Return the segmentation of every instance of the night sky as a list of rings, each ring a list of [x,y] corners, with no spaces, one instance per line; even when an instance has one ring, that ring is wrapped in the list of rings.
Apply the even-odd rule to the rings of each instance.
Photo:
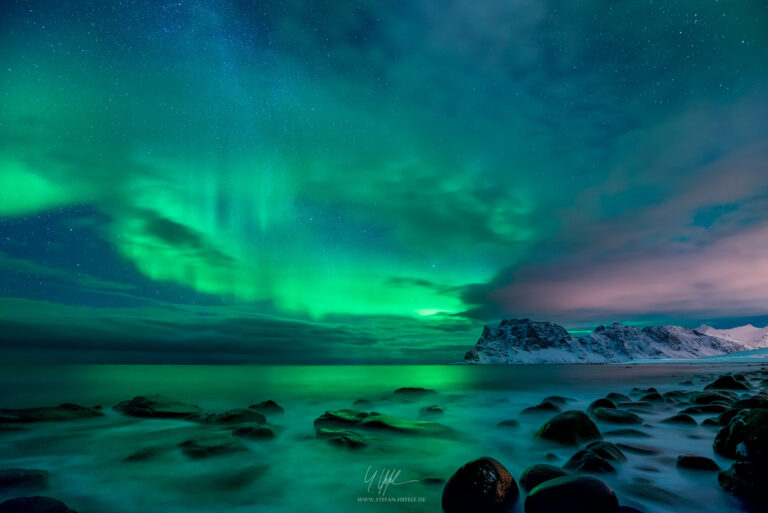
[[[766,1],[441,1],[370,2],[312,1],[8,1],[0,9],[0,358],[60,361],[349,363],[440,362],[461,360],[485,323],[512,316],[556,321],[573,330],[607,322],[728,326],[768,321],[768,7]]]

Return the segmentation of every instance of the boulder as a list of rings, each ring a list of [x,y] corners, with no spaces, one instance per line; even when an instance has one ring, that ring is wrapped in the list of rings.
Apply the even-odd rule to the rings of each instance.
[[[21,497],[8,500],[4,502],[0,503],[0,513],[77,513],[76,511],[68,507],[62,502],[54,498],[39,496]]]
[[[273,439],[277,437],[276,429],[272,426],[268,424],[250,422],[239,425],[232,432],[233,436],[254,440],[262,440]]]
[[[681,411],[682,414],[690,414],[717,413],[721,413],[727,411],[728,407],[722,404],[705,404],[703,405],[691,406],[686,408]]]
[[[503,465],[493,458],[484,457],[469,462],[460,468],[453,474],[444,487],[442,498],[442,508],[445,513],[503,513],[510,509],[519,495],[519,491],[514,479]]]
[[[345,409],[339,410],[327,411],[322,415],[314,420],[314,428],[325,427],[342,427],[356,425],[360,423],[363,419],[369,415],[367,412],[359,410]]]
[[[725,457],[742,461],[748,461],[762,465],[768,470],[768,409],[753,409],[751,410],[744,410],[731,419],[729,423],[718,432],[713,445],[715,451]]]
[[[542,403],[546,402],[550,402],[560,406],[564,406],[567,402],[574,401],[574,399],[564,397],[555,395],[549,396],[543,399]]]
[[[751,397],[734,402],[732,406],[735,409],[746,409],[757,408],[768,409],[768,396],[764,394],[759,394]]]
[[[722,376],[706,386],[705,385],[705,390],[715,390],[719,389],[730,390],[748,390],[749,386],[737,380],[733,376],[725,375],[727,376]]]
[[[351,449],[360,449],[368,446],[366,439],[361,435],[353,431],[341,429],[335,429],[319,428],[316,433],[316,438],[327,440],[329,444],[340,447],[343,447]]]
[[[745,503],[744,511],[751,513],[763,513],[768,511],[768,495],[765,490],[765,483],[768,482],[768,475],[763,468],[750,462],[736,461],[729,469],[718,474],[718,482],[723,489],[731,493]]]
[[[593,421],[583,412],[576,410],[573,410],[560,413],[552,418],[539,428],[535,435],[538,438],[555,442],[566,445],[577,445],[581,443],[602,438],[599,430]]]
[[[248,407],[261,413],[266,415],[275,414],[282,414],[285,412],[284,408],[272,400],[267,400],[250,406]]]
[[[713,471],[719,471],[720,468],[712,459],[705,457],[693,455],[680,455],[677,459],[677,465],[678,467],[690,470]]]
[[[316,429],[323,427],[338,428],[354,427],[364,429],[386,431],[403,434],[431,436],[448,436],[453,434],[453,430],[442,424],[436,422],[407,420],[375,412],[367,412],[356,410],[344,410],[327,411],[313,422]]]
[[[696,426],[697,424],[696,420],[689,415],[685,414],[679,414],[664,419],[659,422],[667,424],[687,425]]]
[[[22,490],[41,489],[46,487],[48,483],[49,474],[46,470],[34,469],[11,468],[0,470],[0,492],[4,492],[8,490]]]
[[[627,402],[631,402],[632,400],[629,396],[619,393],[613,392],[609,394],[605,397],[614,403]]]
[[[547,464],[538,464],[527,468],[522,474],[520,478],[520,486],[528,492],[540,484],[549,480],[569,475],[567,472],[556,466]]]
[[[243,450],[246,448],[231,434],[227,433],[217,433],[219,434],[206,435],[187,440],[183,442],[179,445],[184,453],[191,458],[199,459]]]
[[[594,409],[591,413],[595,419],[603,422],[617,424],[640,424],[643,422],[641,417],[633,413],[617,409],[599,407]]]
[[[41,407],[18,409],[0,409],[0,417],[3,423],[27,423],[34,422],[65,421],[83,419],[103,416],[103,413],[97,409],[71,403],[63,403],[59,405],[51,407]]]
[[[525,503],[525,513],[616,513],[619,508],[618,501],[614,492],[610,487],[600,480],[590,476],[565,476],[546,481],[534,488],[527,497]]]
[[[594,401],[588,406],[587,411],[588,413],[592,414],[596,408],[604,408],[615,409],[617,408],[615,403],[609,399],[605,398],[601,398]]]
[[[660,394],[657,392],[652,392],[641,397],[639,401],[644,401],[653,403],[654,402],[664,402],[664,397]]]
[[[560,407],[553,403],[548,401],[544,401],[538,405],[529,407],[522,410],[521,414],[539,414],[556,413],[561,411]]]
[[[430,406],[422,407],[419,411],[419,418],[432,418],[440,416],[444,414],[443,409],[436,405],[432,405]]]
[[[143,418],[185,418],[203,413],[201,409],[195,405],[188,404],[158,395],[151,395],[147,396],[137,396],[130,400],[120,402],[112,408],[126,415]]]
[[[581,473],[614,473],[615,469],[609,462],[588,449],[583,449],[574,454],[563,466],[564,469],[574,472]]]
[[[721,391],[715,392],[709,391],[711,392],[695,392],[690,395],[689,400],[692,404],[722,404],[728,406],[730,406],[737,398],[729,392]]]
[[[627,461],[627,459],[618,446],[611,442],[605,441],[594,441],[587,445],[586,448],[606,460],[621,462]]]
[[[186,418],[188,420],[209,424],[231,425],[234,424],[251,423],[262,424],[266,422],[264,414],[254,409],[248,408],[239,408],[226,411],[222,413],[214,414],[205,414],[193,415]]]

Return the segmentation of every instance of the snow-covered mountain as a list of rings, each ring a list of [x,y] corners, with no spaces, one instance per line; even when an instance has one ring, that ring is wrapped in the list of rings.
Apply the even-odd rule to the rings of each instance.
[[[749,345],[739,340],[717,336],[697,329],[693,330],[677,326],[636,328],[615,323],[609,326],[600,326],[588,335],[577,338],[568,333],[562,326],[548,322],[533,321],[529,319],[506,319],[497,326],[486,325],[475,347],[466,354],[464,362],[471,363],[611,363],[650,359],[688,359],[729,354],[761,347],[768,347],[768,338],[764,339],[762,345]]]
[[[768,327],[759,328],[749,324],[744,326],[728,329],[716,329],[707,325],[702,325],[696,330],[709,335],[739,343],[750,349],[754,349],[768,347]]]

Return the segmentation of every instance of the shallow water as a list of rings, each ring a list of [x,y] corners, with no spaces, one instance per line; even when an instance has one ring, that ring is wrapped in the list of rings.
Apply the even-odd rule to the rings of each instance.
[[[757,365],[655,365],[409,366],[228,366],[0,365],[0,407],[10,408],[53,405],[65,402],[104,406],[105,417],[77,421],[29,424],[19,431],[0,431],[0,467],[44,468],[51,473],[50,488],[42,493],[62,500],[81,513],[253,511],[439,511],[443,484],[425,484],[424,478],[447,478],[462,464],[481,455],[499,459],[517,479],[527,466],[545,462],[545,454],[554,453],[562,465],[577,449],[550,445],[534,439],[533,434],[551,415],[521,416],[519,411],[552,394],[575,399],[567,409],[585,409],[589,402],[611,392],[629,393],[632,388],[654,386],[660,390],[697,390],[723,372],[756,370]],[[606,436],[607,440],[653,447],[657,454],[644,455],[625,452],[629,461],[615,464],[618,473],[598,476],[614,487],[621,503],[649,512],[739,512],[738,504],[718,487],[716,473],[694,473],[677,470],[675,463],[678,454],[689,453],[712,457],[725,469],[730,463],[713,455],[711,446],[717,429],[657,424],[678,411],[673,407],[642,415],[647,439]],[[115,412],[109,406],[134,396],[154,393],[167,395],[214,412],[272,399],[283,406],[287,413],[268,419],[283,428],[276,440],[245,442],[249,451],[191,461],[175,446],[195,434],[226,429],[220,426],[203,426],[180,420],[134,419]],[[422,406],[437,404],[446,410],[438,421],[458,431],[455,438],[396,437],[379,433],[369,447],[356,451],[337,448],[314,438],[313,420],[327,410],[349,408],[358,397],[371,400],[372,410],[414,420]],[[365,476],[384,469],[399,469],[398,486],[389,486],[384,493],[365,482]],[[410,403],[394,398],[392,391],[405,386],[437,389],[437,394]],[[153,461],[128,463],[121,460],[138,449],[151,446],[167,448]],[[506,431],[495,426],[504,419],[518,419],[520,428]],[[597,423],[603,432],[624,427]],[[513,511],[522,512],[522,498]],[[679,384],[692,378],[694,385]]]

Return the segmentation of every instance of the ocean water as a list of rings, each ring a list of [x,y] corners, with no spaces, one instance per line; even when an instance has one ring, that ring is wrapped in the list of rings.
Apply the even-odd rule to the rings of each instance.
[[[547,452],[556,455],[562,465],[578,448],[556,446],[534,439],[533,434],[551,415],[521,416],[519,411],[552,394],[574,399],[567,408],[584,410],[591,401],[612,392],[630,393],[632,388],[654,386],[660,390],[698,390],[722,372],[757,370],[758,365],[653,365],[413,366],[264,366],[0,365],[0,407],[9,408],[55,405],[64,402],[103,406],[104,417],[75,421],[28,424],[21,430],[0,430],[0,468],[40,468],[50,471],[50,487],[43,494],[60,499],[81,513],[195,512],[394,511],[439,511],[443,483],[460,465],[480,456],[492,456],[504,464],[516,479],[531,464],[544,463]],[[706,426],[684,427],[657,423],[680,409],[669,406],[644,415],[644,426],[635,426],[651,435],[643,439],[606,436],[607,440],[646,446],[653,454],[625,453],[629,461],[615,464],[618,473],[598,476],[614,488],[621,503],[649,512],[739,512],[738,504],[718,487],[716,473],[681,472],[675,465],[677,455],[687,453],[712,457],[725,469],[730,463],[712,454],[712,442],[717,430]],[[191,460],[178,449],[178,443],[197,434],[227,429],[220,426],[204,426],[180,420],[135,419],[111,410],[111,406],[122,400],[156,392],[216,412],[273,399],[285,408],[285,414],[268,418],[282,429],[275,440],[245,441],[248,451]],[[314,437],[313,420],[327,410],[350,408],[359,397],[370,400],[373,410],[407,419],[417,419],[420,407],[437,404],[446,412],[436,420],[454,429],[458,435],[449,439],[376,433],[369,446],[357,451],[336,447]],[[400,387],[435,388],[437,394],[407,402],[392,395]],[[123,458],[143,447],[165,448],[152,462],[123,462]],[[521,421],[518,429],[499,429],[495,424],[508,418]],[[377,487],[381,475],[395,476],[395,485]],[[602,432],[625,427],[598,423]],[[523,496],[513,511],[522,512]]]

